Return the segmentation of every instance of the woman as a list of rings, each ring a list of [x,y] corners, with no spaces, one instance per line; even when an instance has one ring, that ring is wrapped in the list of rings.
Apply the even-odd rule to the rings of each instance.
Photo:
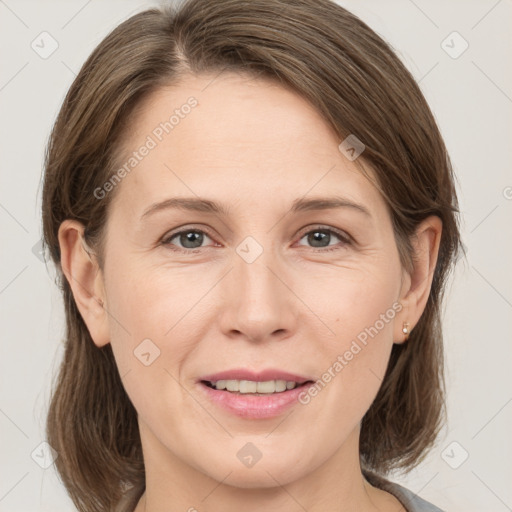
[[[415,81],[387,44],[359,19],[329,0],[188,1],[176,9],[147,10],[128,19],[101,42],[82,68],[64,101],[48,146],[43,197],[44,239],[61,274],[67,321],[66,351],[48,414],[48,441],[59,454],[56,465],[71,497],[80,511],[112,510],[157,512],[163,510],[352,510],[409,511],[440,510],[385,478],[390,470],[415,468],[434,442],[443,420],[442,336],[440,318],[443,288],[460,246],[455,188],[450,162],[436,123]]]

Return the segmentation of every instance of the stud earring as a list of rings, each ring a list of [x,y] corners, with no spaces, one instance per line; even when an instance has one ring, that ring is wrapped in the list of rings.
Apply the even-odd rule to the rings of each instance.
[[[403,322],[403,326],[402,331],[405,336],[405,340],[403,341],[407,341],[409,337],[410,333],[409,326],[410,324],[407,322]]]

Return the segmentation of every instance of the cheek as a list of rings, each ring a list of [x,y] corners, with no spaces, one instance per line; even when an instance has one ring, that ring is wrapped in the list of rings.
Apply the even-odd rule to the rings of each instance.
[[[194,306],[208,290],[208,279],[186,269],[150,268],[143,264],[137,265],[136,261],[120,263],[116,268],[112,268],[107,290],[113,333],[113,342],[120,338],[126,340],[126,333],[130,333],[130,343],[136,343],[148,338],[163,346],[172,338],[175,330],[180,324],[189,322]]]
[[[326,349],[331,353],[350,348],[350,341],[357,339],[363,343],[372,338],[387,339],[392,335],[394,319],[401,306],[398,301],[400,286],[400,267],[392,262],[388,264],[374,262],[364,265],[330,269],[328,273],[318,276],[314,279],[301,279],[302,287],[298,293],[307,298],[307,305],[325,326],[323,330]]]
[[[319,286],[324,292],[309,293],[310,304],[314,305],[314,310],[322,312],[321,319],[335,334],[330,333],[325,329],[326,334],[318,344],[318,351],[321,355],[321,364],[318,368],[320,375],[317,385],[302,397],[303,403],[309,403],[318,409],[320,416],[325,411],[330,411],[325,420],[325,424],[345,425],[349,429],[355,427],[370,406],[378,391],[384,377],[393,343],[393,338],[395,318],[403,306],[397,301],[399,290],[399,265],[367,267],[363,269],[338,272],[338,276],[331,279],[329,287]]]
[[[180,383],[184,362],[191,354],[204,334],[202,329],[211,324],[208,320],[212,307],[207,300],[201,300],[215,281],[195,273],[166,268],[151,268],[137,264],[137,258],[127,262],[114,257],[110,260],[114,263],[105,270],[108,303],[111,344],[118,368],[126,390],[137,410],[142,413],[157,403],[174,403],[181,398]],[[167,393],[174,398],[168,400]]]

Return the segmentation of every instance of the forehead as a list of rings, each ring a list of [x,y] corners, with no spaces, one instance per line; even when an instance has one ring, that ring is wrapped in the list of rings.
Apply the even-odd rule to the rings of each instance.
[[[306,195],[335,191],[353,199],[365,199],[370,202],[382,202],[377,191],[354,163],[345,158],[338,148],[341,141],[334,131],[308,102],[296,93],[271,81],[229,73],[220,75],[186,76],[175,86],[158,89],[137,106],[131,117],[118,162],[119,166],[126,164],[144,145],[151,148],[137,161],[121,184],[125,191],[119,195],[130,198],[130,204],[136,209],[165,198],[167,194],[197,195],[210,197],[216,194],[221,202],[242,200],[285,199],[288,194],[295,199]]]
[[[310,104],[295,92],[273,81],[230,73],[218,75],[186,75],[177,85],[159,88],[138,105],[134,111],[125,140],[130,146],[150,133],[156,138],[164,138],[164,144],[183,143],[186,137],[188,144],[196,143],[198,149],[224,142],[228,139],[232,148],[256,146],[261,150],[286,149],[289,144],[300,139],[303,144],[309,140],[321,152],[330,141],[336,144],[337,136]]]

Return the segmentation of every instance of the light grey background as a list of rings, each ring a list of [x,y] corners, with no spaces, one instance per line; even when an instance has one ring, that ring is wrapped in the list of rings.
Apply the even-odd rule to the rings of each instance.
[[[462,229],[468,253],[468,262],[460,261],[448,291],[444,323],[446,340],[449,423],[427,460],[412,474],[394,479],[450,512],[502,512],[512,509],[512,443],[510,434],[512,421],[512,314],[512,231],[510,227],[512,208],[512,74],[510,65],[512,52],[512,4],[511,0],[437,1],[415,0],[352,0],[339,2],[360,17],[392,44],[419,82],[444,135],[458,177],[460,204],[464,219]],[[0,212],[1,234],[0,298],[2,335],[0,418],[1,440],[0,511],[68,511],[74,509],[51,465],[45,470],[39,465],[49,461],[40,445],[44,440],[44,420],[52,378],[60,361],[64,328],[61,299],[51,270],[38,259],[37,246],[40,236],[40,183],[44,147],[55,116],[69,86],[88,55],[109,30],[134,13],[157,3],[137,0],[111,1],[88,0],[46,1],[0,0],[0,123],[1,165]],[[51,49],[52,39],[39,35],[46,30],[59,46],[46,60],[30,47],[33,40],[40,53]],[[452,58],[464,48],[464,39],[470,46],[459,57]]]

